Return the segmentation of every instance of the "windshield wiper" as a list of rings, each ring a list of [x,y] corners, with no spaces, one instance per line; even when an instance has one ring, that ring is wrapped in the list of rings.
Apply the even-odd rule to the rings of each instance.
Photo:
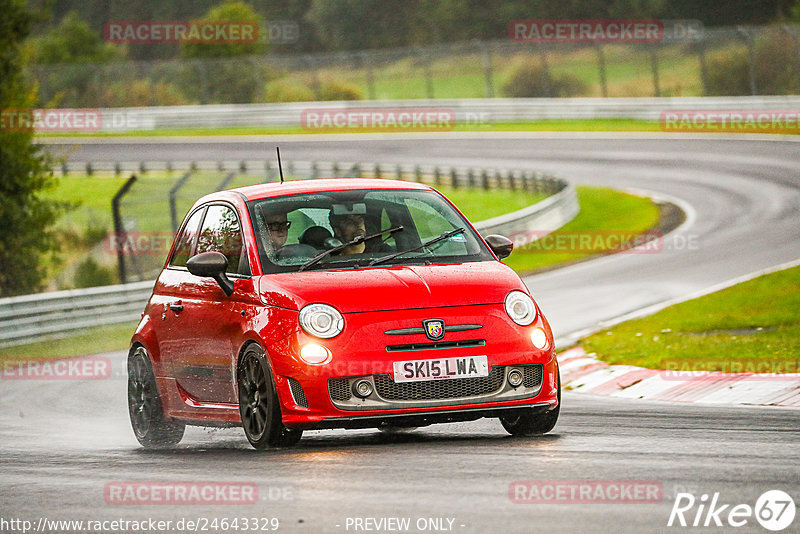
[[[326,257],[353,245],[370,240],[383,235],[387,233],[392,234],[405,229],[401,224],[395,227],[386,229],[366,236],[358,236],[347,242],[325,251],[312,258],[301,266],[298,270],[298,272],[306,269],[317,263]]]
[[[391,260],[407,253],[418,251],[431,245],[457,234],[465,232],[463,227],[444,233],[437,237],[410,249],[398,252],[372,260],[368,265],[371,266]]]

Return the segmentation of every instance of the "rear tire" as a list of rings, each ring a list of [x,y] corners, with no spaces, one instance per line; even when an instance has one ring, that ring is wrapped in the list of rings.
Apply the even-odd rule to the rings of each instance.
[[[295,445],[301,439],[303,431],[288,429],[283,425],[279,401],[274,381],[263,351],[255,344],[247,348],[238,365],[237,378],[240,413],[246,437],[253,447],[259,450],[274,447],[289,447]]]
[[[513,415],[500,417],[500,422],[508,433],[515,436],[532,436],[544,434],[552,430],[555,426],[559,416],[561,404],[561,394],[560,371],[558,371],[558,387],[557,391],[558,405],[552,410],[542,413],[537,413],[536,409],[530,408],[515,410]]]
[[[131,424],[135,435],[140,444],[146,448],[162,448],[174,446],[181,441],[185,431],[185,425],[168,419],[163,412],[163,407],[156,383],[151,360],[145,348],[137,345],[129,354],[128,361],[128,405]]]

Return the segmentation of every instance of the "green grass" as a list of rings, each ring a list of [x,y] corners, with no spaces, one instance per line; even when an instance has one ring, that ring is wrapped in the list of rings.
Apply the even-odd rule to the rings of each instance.
[[[545,199],[549,195],[524,192],[503,190],[489,192],[477,189],[467,189],[463,188],[455,189],[447,187],[441,187],[437,189],[456,205],[469,220],[474,223],[522,209]]]
[[[487,124],[457,124],[452,131],[457,132],[624,132],[660,132],[665,131],[658,122],[630,119],[566,119],[562,120],[544,120],[540,121]],[[123,133],[63,134],[40,134],[41,138],[112,137],[152,137],[191,136],[272,135],[291,135],[316,133],[335,134],[370,133],[380,133],[380,130],[344,129],[309,130],[297,127],[293,128],[283,127],[268,128],[264,127],[229,127],[215,129],[199,128],[177,129],[163,129]],[[686,133],[715,135],[714,131],[693,130]],[[782,132],[774,135],[798,135],[792,132]],[[734,134],[738,131],[723,131],[724,134]],[[753,133],[743,129],[740,133]]]
[[[516,248],[504,262],[518,272],[526,273],[588,258],[595,255],[605,253],[617,243],[611,239],[622,238],[628,239],[651,229],[657,225],[659,218],[659,207],[649,199],[605,188],[578,186],[576,190],[581,210],[577,216],[563,227],[543,239],[541,247],[534,243]],[[584,236],[590,237],[592,241],[590,247],[574,246],[569,243]],[[565,240],[563,245],[558,242],[560,238]],[[603,242],[597,243],[598,237]]]
[[[606,131],[657,132],[662,131],[658,122],[629,119],[582,119],[576,120],[566,119],[564,120],[548,120],[529,122],[521,122],[486,124],[457,124],[453,131],[459,132],[478,131],[539,131],[544,132],[575,131]],[[317,133],[374,133],[380,130],[350,129],[310,130],[297,127],[227,127],[225,128],[213,128],[160,129],[122,133],[98,133],[84,134],[74,133],[40,134],[40,138],[103,137],[136,137],[242,135],[287,135]]]
[[[715,293],[669,307],[651,316],[627,322],[589,336],[581,342],[587,352],[594,352],[602,359],[612,364],[625,364],[657,369],[719,371],[724,372],[800,372],[800,266],[763,276]]]
[[[0,360],[20,358],[31,359],[53,359],[96,354],[127,349],[131,338],[136,327],[136,323],[121,323],[121,324],[84,329],[80,334],[71,336],[4,348],[0,348]]]

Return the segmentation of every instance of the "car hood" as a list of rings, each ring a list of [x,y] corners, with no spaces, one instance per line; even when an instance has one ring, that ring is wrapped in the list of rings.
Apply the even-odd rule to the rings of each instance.
[[[343,313],[349,313],[501,303],[509,291],[516,289],[527,291],[517,274],[507,266],[497,261],[486,261],[443,265],[417,265],[382,267],[351,270],[317,271],[272,274],[262,276],[259,285],[262,298],[267,304],[298,310],[310,303],[324,303],[334,306]]]

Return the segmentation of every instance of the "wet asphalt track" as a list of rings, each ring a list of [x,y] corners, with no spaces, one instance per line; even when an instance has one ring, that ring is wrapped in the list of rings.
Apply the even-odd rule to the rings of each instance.
[[[285,532],[355,532],[347,518],[411,517],[411,532],[417,532],[418,518],[451,518],[454,532],[635,532],[704,531],[767,532],[752,519],[742,528],[666,528],[676,492],[720,494],[719,503],[752,505],[765,490],[782,489],[800,503],[800,411],[767,408],[691,406],[565,394],[561,420],[552,434],[536,439],[509,438],[496,420],[429,427],[404,436],[390,437],[371,431],[329,431],[309,433],[296,449],[258,453],[250,449],[240,429],[217,430],[191,429],[178,451],[148,452],[138,448],[127,423],[123,354],[114,354],[112,379],[92,382],[0,381],[0,516],[4,519],[147,519],[278,517]],[[687,208],[688,222],[667,239],[662,253],[618,255],[525,279],[561,339],[648,305],[691,294],[742,275],[800,258],[800,143],[781,141],[670,138],[657,139],[640,136],[536,135],[368,140],[308,140],[290,137],[280,141],[284,159],[354,160],[521,167],[557,172],[576,183],[640,189],[669,197]],[[124,506],[107,504],[103,491],[107,482],[132,481],[243,481],[258,484],[260,499],[257,505]],[[654,481],[664,489],[660,504],[514,504],[509,498],[509,485],[516,480],[571,480]],[[87,144],[71,153],[74,160],[255,159],[275,145],[275,141],[217,143]],[[798,517],[785,532],[800,532]],[[681,240],[697,244],[681,248]]]

